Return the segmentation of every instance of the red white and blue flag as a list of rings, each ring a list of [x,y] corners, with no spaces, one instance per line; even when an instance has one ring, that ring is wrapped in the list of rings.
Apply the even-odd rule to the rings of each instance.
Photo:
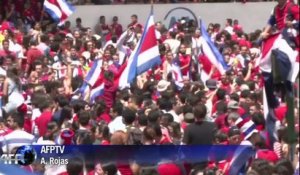
[[[93,102],[97,96],[101,95],[104,91],[104,85],[102,67],[102,62],[104,62],[100,59],[98,60],[97,60],[93,63],[92,67],[87,74],[85,81],[79,90],[83,97],[85,97],[88,93],[90,90],[90,101]]]
[[[45,10],[55,21],[60,23],[61,24],[66,21],[69,16],[75,11],[75,8],[66,2],[66,0],[45,0],[44,3],[44,8]]]
[[[257,65],[259,65],[262,71],[267,73],[271,73],[272,71],[272,63],[271,59],[272,51],[274,50],[278,50],[286,54],[292,67],[291,66],[291,71],[287,72],[288,77],[287,80],[294,83],[299,72],[299,60],[296,59],[298,54],[296,50],[295,52],[289,45],[285,39],[284,41],[282,34],[275,34],[263,41],[262,46],[262,53],[260,59],[258,59]]]
[[[146,23],[142,36],[134,50],[131,54],[128,60],[126,68],[124,70],[120,76],[119,83],[119,88],[122,89],[128,87],[129,87],[130,83],[132,83],[137,76],[143,73],[156,66],[161,64],[161,59],[160,57],[158,44],[156,38],[155,30],[155,26],[153,14],[153,10],[151,8],[151,12]]]
[[[206,82],[210,77],[208,77],[211,70],[213,66],[214,66],[221,76],[222,75],[223,75],[229,67],[225,61],[222,55],[212,41],[209,35],[206,30],[206,28],[203,22],[203,21],[200,20],[200,25],[202,36],[201,35],[202,51],[203,55],[201,55],[198,57],[202,59],[199,59],[199,61],[202,65],[202,69],[200,74],[202,82]]]
[[[178,62],[176,61],[175,60],[172,64],[172,77],[175,82],[176,85],[179,90],[183,88],[184,84],[183,81],[183,79],[180,67]]]

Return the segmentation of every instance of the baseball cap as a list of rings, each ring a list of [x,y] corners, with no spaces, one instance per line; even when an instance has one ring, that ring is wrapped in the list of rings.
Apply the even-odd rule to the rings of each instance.
[[[235,126],[234,126],[230,128],[228,132],[228,137],[231,137],[236,135],[240,135],[241,133],[239,128]]]
[[[237,101],[231,100],[230,102],[229,100],[228,106],[227,104],[228,109],[239,109],[239,105]]]
[[[206,84],[207,88],[212,89],[216,89],[217,87],[217,81],[213,79],[210,79],[206,81]]]

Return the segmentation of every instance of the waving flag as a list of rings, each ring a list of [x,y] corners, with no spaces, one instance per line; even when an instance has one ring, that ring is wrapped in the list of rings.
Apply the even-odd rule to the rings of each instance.
[[[202,81],[205,82],[210,78],[208,76],[212,68],[213,65],[219,73],[221,75],[225,73],[228,68],[229,68],[224,59],[222,55],[211,40],[210,36],[209,35],[206,30],[204,23],[200,20],[201,28],[202,37],[201,35],[202,43],[202,51],[203,55],[199,55],[201,59],[199,60],[202,65],[201,76]]]
[[[179,90],[183,88],[184,84],[183,81],[183,79],[180,67],[178,62],[176,61],[175,60],[172,64],[172,77],[175,82],[176,85]]]
[[[292,66],[290,70],[286,73],[288,76],[288,80],[292,82],[295,82],[297,76],[299,71],[299,63],[296,59],[297,55],[297,51],[294,51],[283,38],[281,34],[277,34],[271,36],[262,43],[262,54],[260,60],[259,58],[259,63],[260,69],[264,72],[271,73],[272,69],[272,61],[271,57],[273,50],[277,50],[287,55],[289,61]]]
[[[44,3],[44,8],[47,13],[57,22],[62,23],[75,11],[75,8],[66,2],[66,0],[45,0]]]
[[[102,67],[102,60],[96,60],[93,64],[92,68],[89,71],[86,76],[85,81],[79,90],[82,95],[82,96],[86,96],[87,93],[90,89],[89,89],[90,87],[88,86],[91,86],[91,91],[90,97],[92,102],[94,100],[92,98],[96,99],[95,98],[103,93],[104,83],[103,85],[103,80],[101,79]]]
[[[153,11],[151,8],[151,12],[146,23],[144,31],[141,38],[138,43],[134,50],[131,54],[128,60],[127,65],[120,77],[119,86],[122,89],[129,86],[134,80],[137,76],[160,64],[161,64],[161,60],[159,52],[158,44],[156,40],[155,29],[154,19],[153,15]]]
[[[286,117],[288,125],[288,137],[289,143],[295,143],[296,139],[294,124],[294,102],[293,85],[299,72],[299,63],[297,59],[298,53],[291,48],[280,33],[271,36],[262,42],[262,55],[259,61],[260,68],[263,72],[264,77],[265,81],[266,96],[269,107],[273,109],[277,107],[278,103],[273,101],[275,100],[274,91],[274,87],[279,85],[281,88],[281,92],[285,95],[284,99],[285,99],[288,107]]]

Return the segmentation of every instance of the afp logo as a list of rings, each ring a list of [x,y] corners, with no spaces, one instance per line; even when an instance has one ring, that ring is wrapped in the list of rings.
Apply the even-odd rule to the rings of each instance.
[[[5,154],[1,155],[1,161],[5,164],[18,164],[24,166],[26,166],[32,164],[36,158],[37,155],[34,149],[30,146],[22,146],[18,148],[15,154]]]

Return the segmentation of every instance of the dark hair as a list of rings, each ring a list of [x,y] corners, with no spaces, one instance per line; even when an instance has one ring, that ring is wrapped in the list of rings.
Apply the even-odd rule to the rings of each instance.
[[[106,105],[105,101],[104,100],[100,100],[98,101],[97,102],[97,103],[95,107],[96,109],[96,115],[99,116],[104,112],[105,112],[107,106]]]
[[[106,164],[102,164],[102,168],[104,172],[104,174],[109,175],[116,175],[118,170],[115,164],[113,163],[104,163]]]
[[[123,111],[123,104],[119,101],[117,101],[114,105],[113,103],[112,111],[116,113],[118,114],[116,115],[120,115],[118,116],[122,115]]]
[[[145,114],[140,114],[138,117],[138,124],[141,126],[147,126],[148,122],[147,117]]]
[[[71,107],[66,105],[66,106],[63,107],[61,111],[59,120],[57,122],[60,127],[66,119],[70,120],[72,117],[72,109]]]
[[[160,109],[163,110],[170,111],[173,107],[172,103],[171,103],[170,99],[163,98],[159,98],[161,99],[158,99],[157,103]]]
[[[233,93],[230,95],[230,99],[235,101],[238,102],[239,102],[239,95],[237,93]]]
[[[55,98],[55,102],[58,103],[59,107],[63,108],[63,107],[68,105],[69,104],[69,100],[67,99],[68,98],[62,95],[57,95]]]
[[[134,13],[131,17],[137,18],[139,17],[135,14]]]
[[[15,66],[11,66],[13,67],[9,67],[7,71],[7,77],[9,78],[17,85],[18,89],[21,89],[21,83],[19,77],[19,72],[17,67]]]
[[[155,139],[156,135],[155,129],[151,126],[147,126],[143,131],[143,134],[144,140],[147,140],[145,141],[150,140],[151,141]]]
[[[158,123],[159,117],[160,119],[161,113],[157,110],[151,110],[148,114],[147,118],[148,118],[149,123],[153,124]]]
[[[87,111],[80,111],[78,114],[78,120],[79,124],[82,124],[80,125],[85,126],[89,124],[89,121],[91,117],[89,112]]]
[[[207,113],[207,110],[205,105],[203,104],[200,104],[196,105],[193,109],[193,113],[195,117],[195,118],[200,119],[204,119]]]
[[[14,111],[9,114],[9,115],[18,126],[18,127],[23,128],[24,126],[24,115],[16,111]]]
[[[84,109],[85,105],[85,101],[81,100],[76,100],[72,102],[71,106],[73,107],[74,113],[78,113],[79,111]]]
[[[66,167],[67,171],[69,175],[80,175],[83,170],[83,162],[81,158],[77,157],[73,158],[70,158],[68,163]]]
[[[99,134],[100,133],[101,133],[103,138],[108,139],[110,138],[110,134],[108,125],[104,122],[100,122],[97,126],[97,128],[96,128]]]
[[[217,90],[216,95],[218,98],[218,100],[224,100],[225,99],[226,91],[223,89],[221,88]]]
[[[281,159],[276,163],[275,168],[276,172],[280,175],[294,174],[292,173],[294,173],[294,169],[292,163],[292,162],[287,159]]]
[[[170,123],[174,122],[174,118],[172,114],[168,113],[164,113],[163,112],[162,117],[166,117],[169,123]]]
[[[136,117],[136,111],[132,109],[128,108],[125,108],[122,113],[122,116],[124,120],[124,122],[126,125],[130,125],[135,121]]]
[[[255,170],[258,174],[263,175],[272,174],[273,170],[271,165],[270,165],[268,161],[261,159],[255,159],[252,163],[252,169]]]
[[[80,142],[81,143],[76,143],[79,144],[85,145],[89,144],[89,145],[93,144],[94,140],[94,138],[91,132],[89,131],[82,131],[84,132],[79,132],[77,139],[78,137]]]
[[[249,91],[251,90],[243,90],[241,93],[241,98],[246,98],[250,97],[251,92]]]
[[[233,22],[231,18],[227,18],[226,20],[231,27]]]
[[[217,112],[222,114],[227,112],[227,106],[225,102],[223,101],[221,101],[217,103],[216,106]]]

